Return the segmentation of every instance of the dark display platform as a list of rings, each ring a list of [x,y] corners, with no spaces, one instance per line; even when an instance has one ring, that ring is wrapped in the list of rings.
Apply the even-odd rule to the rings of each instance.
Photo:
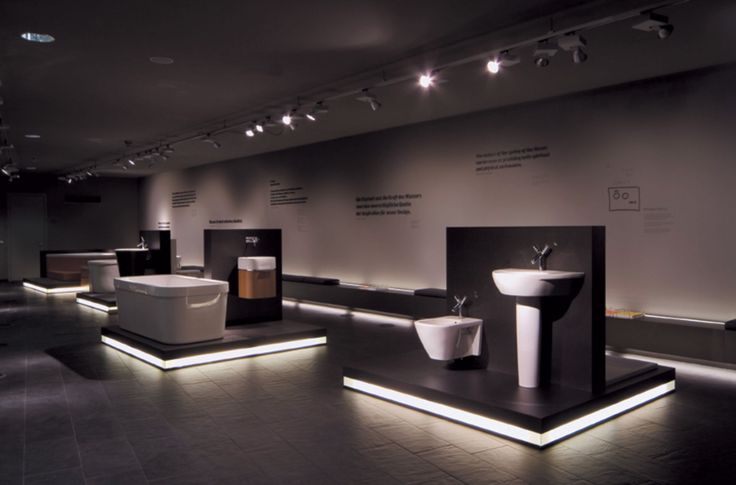
[[[348,387],[470,424],[462,419],[456,419],[449,413],[436,412],[430,407],[413,405],[411,401],[403,402],[392,397],[351,385],[348,379],[353,379],[430,402],[437,407],[448,407],[477,415],[488,420],[498,420],[502,425],[519,427],[533,435],[534,439],[528,440],[490,428],[485,430],[494,432],[540,446],[551,444],[542,437],[536,443],[536,436],[552,431],[555,436],[561,433],[554,430],[569,423],[654,388],[673,382],[676,370],[651,363],[615,357],[606,357],[607,384],[604,390],[597,393],[553,384],[546,388],[527,389],[517,386],[517,375],[489,370],[452,371],[446,368],[443,362],[430,360],[422,350],[410,353],[361,362],[344,368],[344,376]],[[638,405],[633,405],[570,432],[571,434]]]
[[[180,345],[164,344],[124,330],[117,326],[102,327],[101,332],[103,342],[164,369],[232,359],[326,344],[326,328],[287,320],[280,320],[240,326],[227,327],[223,339]]]
[[[113,292],[104,293],[98,292],[85,292],[81,293],[77,293],[76,298],[77,303],[102,311],[109,313],[117,311],[117,307],[116,294]]]
[[[24,287],[47,293],[54,293],[77,292],[81,289],[89,287],[87,285],[83,285],[78,281],[68,281],[60,280],[44,277],[32,277],[30,278],[23,278],[22,283]]]

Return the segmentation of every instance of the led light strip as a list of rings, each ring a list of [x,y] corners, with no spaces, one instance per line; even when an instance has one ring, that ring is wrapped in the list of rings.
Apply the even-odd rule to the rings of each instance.
[[[103,335],[101,339],[103,343],[155,366],[165,370],[202,364],[253,356],[311,347],[326,344],[326,337],[317,337],[257,346],[203,354],[168,360],[164,360],[113,338]]]
[[[83,298],[77,297],[76,300],[77,303],[97,310],[103,311],[107,313],[116,312],[118,308],[115,306],[108,306]]]
[[[47,288],[24,281],[23,284],[24,287],[33,290],[46,294],[72,293],[89,291],[89,287],[87,286],[64,287],[52,288]]]
[[[404,393],[349,377],[344,377],[344,386],[353,389],[424,411],[488,431],[541,447],[551,444],[584,429],[592,426],[671,392],[675,389],[675,381],[670,381],[559,426],[551,430],[541,433],[525,429],[518,426]]]
[[[700,319],[685,317],[676,317],[656,314],[644,313],[644,316],[648,318],[661,319],[679,321],[697,323],[702,323],[718,325],[724,326],[726,322],[713,320],[704,319]]]

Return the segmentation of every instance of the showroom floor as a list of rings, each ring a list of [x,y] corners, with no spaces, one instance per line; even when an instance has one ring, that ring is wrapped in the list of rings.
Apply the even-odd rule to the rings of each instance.
[[[678,369],[678,392],[543,451],[531,448],[341,388],[341,367],[348,359],[385,355],[416,348],[419,344],[408,321],[378,319],[308,308],[285,307],[285,316],[328,327],[328,346],[167,372],[163,372],[99,344],[99,327],[117,319],[75,304],[72,296],[46,296],[6,284],[0,284],[0,391],[0,484],[275,483],[372,483],[733,483],[736,461],[734,406],[736,402],[736,371]]]

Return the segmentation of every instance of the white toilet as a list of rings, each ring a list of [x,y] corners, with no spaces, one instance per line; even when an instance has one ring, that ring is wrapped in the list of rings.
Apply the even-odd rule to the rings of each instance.
[[[419,338],[431,359],[447,361],[472,356],[477,356],[481,355],[482,331],[482,319],[462,317],[451,315],[440,317],[417,320],[415,326]]]
[[[119,275],[118,265],[116,259],[106,259],[104,260],[91,260],[87,262],[89,273],[89,291],[95,293],[115,293],[114,281]]]

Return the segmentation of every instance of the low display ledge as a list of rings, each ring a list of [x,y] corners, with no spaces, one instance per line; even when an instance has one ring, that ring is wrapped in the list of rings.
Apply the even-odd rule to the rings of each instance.
[[[89,290],[89,285],[82,285],[77,281],[65,281],[42,277],[37,278],[23,278],[22,285],[25,288],[46,294],[73,293],[84,292]]]
[[[287,320],[280,320],[239,326],[227,327],[223,338],[217,340],[179,345],[164,344],[124,330],[117,326],[101,327],[101,340],[105,344],[164,370],[280,352],[322,345],[326,345],[326,328]]]
[[[115,292],[108,293],[90,292],[85,292],[83,293],[77,293],[76,298],[77,303],[84,306],[108,313],[113,313],[117,312],[117,304]]]
[[[345,367],[343,373],[343,386],[371,395],[541,448],[557,442],[671,392],[675,390],[675,370],[647,362],[608,356],[606,360],[608,381],[605,391],[595,394],[583,390],[553,385],[545,389],[526,389],[517,386],[517,376],[489,370],[454,371],[446,369],[442,362],[432,361],[421,351],[376,359]]]

